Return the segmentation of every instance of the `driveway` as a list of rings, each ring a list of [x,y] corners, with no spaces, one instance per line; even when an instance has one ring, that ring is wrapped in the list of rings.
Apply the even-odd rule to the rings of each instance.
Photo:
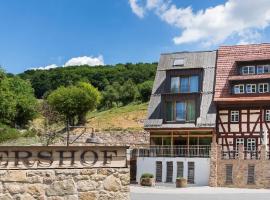
[[[244,200],[270,200],[270,190],[264,189],[247,189],[225,188],[199,187],[180,188],[176,188],[165,186],[157,186],[154,188],[143,187],[135,185],[131,185],[131,200],[182,200],[180,199],[187,200]]]

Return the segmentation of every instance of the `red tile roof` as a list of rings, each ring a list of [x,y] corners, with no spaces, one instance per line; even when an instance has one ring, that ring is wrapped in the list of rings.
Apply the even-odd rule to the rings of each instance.
[[[270,60],[270,44],[253,44],[251,45],[246,45],[226,46],[222,46],[218,49],[217,60],[216,76],[215,89],[214,101],[224,101],[228,98],[229,101],[234,101],[232,100],[238,101],[239,99],[230,94],[229,77],[238,76],[236,62],[241,61],[249,61],[266,60]],[[260,100],[260,97],[255,97],[259,100]],[[243,98],[246,99],[247,97]]]

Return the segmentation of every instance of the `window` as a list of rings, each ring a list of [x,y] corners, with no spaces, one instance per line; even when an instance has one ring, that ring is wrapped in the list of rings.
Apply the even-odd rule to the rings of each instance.
[[[168,161],[167,164],[167,169],[166,178],[166,182],[172,182],[173,180],[173,162],[172,161]]]
[[[256,93],[256,84],[247,84],[246,87],[246,93]]]
[[[265,121],[270,121],[270,110],[266,110],[265,113]]]
[[[199,77],[197,76],[191,76],[190,79],[190,90],[191,94],[193,92],[198,92],[199,90]]]
[[[162,161],[156,161],[156,182],[162,182]]]
[[[184,66],[184,59],[175,59],[173,63],[173,66]]]
[[[261,83],[258,85],[258,89],[259,93],[265,93],[269,91],[268,86],[269,86],[268,83]]]
[[[247,141],[247,150],[252,151],[256,150],[256,142],[255,138],[248,138]]]
[[[195,182],[194,183],[195,169],[195,163],[193,162],[188,162],[188,176],[187,180],[188,184],[194,184]]]
[[[251,74],[255,74],[255,66],[245,66],[243,67],[242,68],[242,74],[245,75]]]
[[[195,121],[195,115],[196,111],[195,106],[195,101],[191,100],[186,101],[168,102],[166,102],[166,121],[182,121],[191,122]]]
[[[166,102],[166,121],[173,121],[174,117],[174,115],[173,111],[174,111],[173,107],[173,103],[171,102]]]
[[[226,170],[225,183],[228,184],[232,184],[233,182],[233,165],[231,164],[226,164]]]
[[[255,184],[255,165],[250,165],[249,163],[248,168],[247,183],[248,184]]]
[[[259,74],[270,73],[270,65],[259,65],[261,66],[257,66],[257,74]]]
[[[171,77],[171,92],[176,93],[180,92],[183,93],[191,93],[198,92],[199,90],[199,77],[197,76],[187,76],[185,77]]]
[[[236,146],[237,150],[239,145],[243,145],[244,147],[244,138],[237,138],[236,141]]]
[[[244,85],[242,84],[238,85],[235,85],[234,88],[234,94],[239,94],[244,93]]]
[[[177,177],[183,177],[184,175],[184,163],[182,162],[177,162]]]
[[[231,111],[231,122],[239,122],[239,111]]]
[[[189,92],[189,77],[181,77],[180,80],[180,91],[181,93],[185,93]]]
[[[186,117],[186,103],[184,102],[176,102],[176,121],[185,121]]]
[[[179,77],[171,77],[171,92],[175,93],[179,92]]]

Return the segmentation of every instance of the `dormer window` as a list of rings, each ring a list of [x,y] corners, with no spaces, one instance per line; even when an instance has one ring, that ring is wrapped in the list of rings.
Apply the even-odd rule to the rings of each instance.
[[[241,72],[242,72],[242,76],[243,75],[255,74],[255,66],[243,66]]]
[[[268,86],[269,88],[269,84],[267,83],[261,83],[258,85],[258,89],[259,93],[267,93],[269,90]]]
[[[257,68],[257,74],[259,74],[270,73],[270,65],[258,65]]]
[[[238,84],[240,85],[235,85],[234,88],[234,94],[241,94],[245,92],[244,89],[244,84]]]
[[[193,76],[185,76],[175,77],[171,77],[171,85],[170,89],[172,93],[195,93],[199,92],[199,76],[195,75],[191,75]]]
[[[247,84],[246,87],[246,93],[256,93],[256,84]]]
[[[184,66],[184,59],[182,58],[178,59],[175,59],[173,63],[173,66],[176,66],[181,67],[179,66]]]

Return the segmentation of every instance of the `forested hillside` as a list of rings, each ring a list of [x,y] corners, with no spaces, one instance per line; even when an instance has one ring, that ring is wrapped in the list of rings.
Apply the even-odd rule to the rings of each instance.
[[[38,137],[50,134],[57,134],[64,130],[67,120],[71,125],[78,124],[87,124],[93,127],[104,130],[111,129],[141,129],[146,112],[147,103],[151,94],[157,63],[140,63],[134,64],[129,63],[123,64],[91,67],[87,66],[61,67],[48,70],[29,70],[17,75],[8,74],[0,70],[0,142],[21,137],[36,136]]]

